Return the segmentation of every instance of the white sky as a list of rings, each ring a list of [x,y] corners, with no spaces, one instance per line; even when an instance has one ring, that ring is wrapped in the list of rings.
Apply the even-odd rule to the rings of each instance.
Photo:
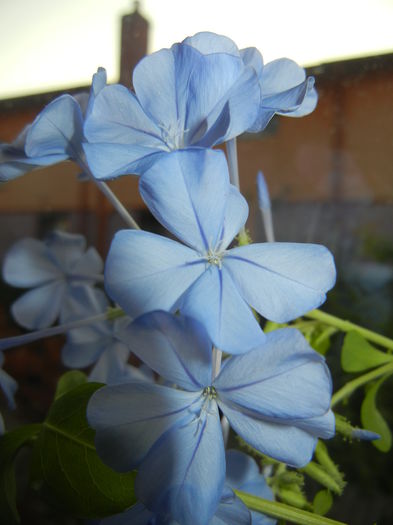
[[[231,37],[240,47],[255,46],[261,51],[266,62],[281,56],[287,56],[305,65],[345,58],[393,51],[393,0],[174,0],[141,0],[141,12],[151,23],[149,52],[165,47],[199,31],[209,30]],[[98,66],[106,67],[110,82],[118,79],[120,17],[133,10],[133,0],[0,0],[0,99],[82,85],[87,85]]]

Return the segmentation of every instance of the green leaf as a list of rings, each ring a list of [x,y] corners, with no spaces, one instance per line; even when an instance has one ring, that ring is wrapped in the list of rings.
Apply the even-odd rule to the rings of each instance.
[[[337,480],[322,466],[312,461],[305,466],[298,470],[306,474],[328,489],[337,494],[341,496],[345,483]]]
[[[13,525],[20,522],[20,519],[16,504],[16,488],[15,475],[13,463],[15,457],[21,447],[32,442],[37,436],[42,425],[36,424],[33,424],[20,427],[13,431],[7,433],[0,437],[0,507],[1,523],[5,525]]]
[[[341,358],[341,366],[344,371],[353,373],[362,371],[382,365],[389,362],[393,361],[393,355],[382,352],[374,347],[356,331],[350,331],[345,337],[342,349]]]
[[[60,378],[57,384],[55,395],[55,401],[62,395],[70,391],[76,387],[87,382],[87,378],[86,374],[81,371],[77,370],[72,370],[63,374]]]
[[[94,431],[89,427],[85,416],[87,404],[92,394],[103,385],[96,383],[84,383],[58,397],[55,401],[50,410],[47,418],[43,424],[39,442],[43,476],[56,499],[69,513],[77,517],[90,518],[103,517],[121,512],[135,503],[134,488],[135,473],[117,473],[104,464],[97,455],[94,444]]]
[[[390,450],[392,442],[392,437],[391,432],[386,422],[376,406],[376,398],[380,387],[387,378],[389,376],[384,376],[368,388],[367,392],[361,407],[361,417],[362,425],[367,429],[377,433],[381,436],[379,440],[372,441],[372,443],[376,448],[382,452],[387,452]]]
[[[321,490],[316,494],[314,498],[313,503],[314,512],[320,515],[324,516],[330,509],[333,503],[333,498],[331,492],[328,490]]]

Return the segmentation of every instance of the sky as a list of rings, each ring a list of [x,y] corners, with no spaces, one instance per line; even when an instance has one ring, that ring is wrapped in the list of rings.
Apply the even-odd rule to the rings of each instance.
[[[393,52],[393,0],[151,0],[142,0],[140,12],[150,21],[149,52],[158,50],[197,32],[208,30],[231,37],[241,47],[255,46],[262,52],[265,62],[285,55],[306,66],[346,58]],[[0,99],[9,98],[59,89],[88,85],[98,66],[106,67],[109,81],[116,81],[119,73],[120,18],[133,10],[133,0],[0,0]]]

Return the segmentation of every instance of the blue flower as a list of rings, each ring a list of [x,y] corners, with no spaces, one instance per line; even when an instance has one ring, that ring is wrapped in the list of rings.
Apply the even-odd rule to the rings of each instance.
[[[138,368],[128,364],[131,350],[124,340],[123,332],[125,328],[131,321],[127,316],[112,320],[99,321],[67,331],[67,341],[62,350],[62,360],[65,366],[72,368],[84,368],[94,365],[89,374],[89,380],[110,384],[117,384],[133,380],[150,381],[154,379],[153,375],[143,368]],[[110,304],[102,290],[97,290],[84,286],[73,290],[73,294],[68,303],[68,307],[63,318],[63,324],[83,319],[106,312]]]
[[[228,450],[226,453],[226,482],[229,487],[251,494],[264,499],[270,500],[274,500],[273,492],[267,484],[265,479],[254,459],[244,453],[237,450]],[[274,525],[277,521],[269,517],[256,511],[251,511],[252,521],[252,525]]]
[[[158,309],[173,311],[178,309],[203,323],[214,343],[219,349],[232,353],[246,352],[263,341],[264,336],[251,309],[253,308],[266,318],[278,322],[287,322],[322,304],[325,299],[325,292],[333,286],[335,279],[335,266],[330,252],[322,246],[311,244],[279,243],[264,243],[227,249],[231,242],[247,219],[248,206],[238,190],[230,185],[225,157],[222,152],[207,150],[177,152],[165,157],[144,174],[140,181],[140,193],[155,217],[172,233],[184,242],[187,246],[170,239],[147,232],[125,230],[118,232],[112,242],[105,269],[105,285],[108,293],[133,319],[146,312]]]
[[[246,130],[250,132],[259,132],[264,129],[275,114],[293,117],[299,117],[307,115],[315,109],[317,102],[317,94],[314,87],[314,77],[306,77],[305,70],[292,60],[285,58],[276,59],[264,65],[261,53],[254,47],[239,50],[231,40],[213,33],[202,32],[188,38],[184,42],[203,53],[213,53],[224,52],[241,57],[245,65],[253,67],[257,75],[260,89],[260,104],[254,123]]]
[[[141,60],[134,70],[133,79],[135,94],[121,85],[106,86],[96,98],[90,116],[86,119],[85,134],[88,141],[84,146],[89,166],[95,177],[102,179],[111,178],[128,173],[141,174],[154,162],[171,151],[186,148],[209,148],[237,136],[253,125],[259,110],[260,102],[260,87],[254,66],[245,63],[233,42],[228,38],[203,32],[199,39],[199,44],[206,42],[206,46],[195,45],[195,37],[174,45],[169,49],[163,49]],[[214,36],[220,47],[210,49],[209,43]]]
[[[3,262],[3,277],[5,282],[15,287],[22,288],[32,288],[13,303],[11,310],[14,319],[21,325],[29,329],[39,329],[51,325],[59,315],[62,316],[67,308],[67,301],[79,286],[93,286],[97,280],[102,280],[103,263],[97,251],[91,247],[86,251],[86,242],[83,236],[56,231],[42,241],[31,238],[23,239],[14,244],[8,252]]]
[[[225,479],[225,453],[219,414],[220,409],[236,433],[257,450],[276,459],[297,467],[305,465],[310,461],[318,437],[328,438],[334,435],[334,415],[329,409],[331,398],[331,379],[323,358],[310,348],[303,336],[296,329],[281,329],[268,334],[265,344],[246,354],[229,357],[224,363],[218,376],[212,380],[212,350],[211,342],[202,325],[193,319],[169,314],[165,312],[153,312],[138,319],[129,327],[128,338],[134,352],[150,367],[174,385],[173,387],[141,382],[101,388],[93,395],[88,405],[87,414],[89,423],[96,431],[95,441],[97,450],[103,461],[116,470],[127,471],[138,467],[135,488],[137,497],[152,512],[158,515],[169,516],[183,525],[205,525],[213,517],[222,495]]]
[[[68,159],[75,160],[84,170],[84,156],[82,145],[84,140],[83,129],[84,118],[90,113],[94,99],[106,83],[106,72],[101,67],[93,77],[90,95],[81,94],[74,97],[66,94],[57,98],[45,107],[31,124],[26,127],[12,144],[0,144],[0,181],[7,181],[18,177],[38,167],[52,165]]]

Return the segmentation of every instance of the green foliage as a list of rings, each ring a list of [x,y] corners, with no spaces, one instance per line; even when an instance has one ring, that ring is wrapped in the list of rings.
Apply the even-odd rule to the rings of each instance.
[[[114,471],[100,461],[94,446],[94,431],[89,427],[85,416],[87,404],[92,394],[103,385],[96,383],[86,383],[81,376],[73,372],[67,374],[61,379],[56,398],[43,425],[37,445],[39,449],[43,477],[55,499],[68,512],[74,516],[89,518],[101,517],[118,513],[135,504],[134,489],[135,472],[121,474]],[[79,381],[79,385],[72,388]]]
[[[328,490],[320,490],[315,496],[313,502],[313,508],[315,513],[324,516],[330,509],[333,503],[333,498],[331,492]]]
[[[78,386],[87,382],[87,378],[86,374],[81,371],[77,370],[71,370],[62,375],[59,380],[57,384],[55,395],[55,400],[57,400],[61,395],[65,394]]]
[[[332,476],[329,471],[321,465],[313,461],[311,461],[304,467],[299,470],[306,474],[313,479],[328,489],[332,492],[336,494],[341,495],[345,484],[342,480],[339,480]]]
[[[354,373],[370,369],[393,361],[393,355],[378,350],[373,346],[363,337],[359,333],[352,331],[345,336],[341,355],[341,365],[344,371]]]
[[[292,325],[296,328],[300,330],[309,343],[312,348],[322,355],[325,355],[331,346],[331,336],[337,332],[337,327],[331,326],[319,321],[298,320]]]
[[[0,509],[1,523],[4,525],[12,525],[20,523],[20,519],[16,503],[16,487],[14,467],[14,459],[20,449],[25,445],[31,444],[37,437],[41,427],[39,424],[31,424],[16,429],[1,436],[0,441]]]
[[[390,429],[382,415],[378,410],[376,404],[376,399],[379,389],[388,376],[384,376],[373,384],[368,388],[361,407],[361,420],[364,427],[380,435],[380,439],[372,442],[375,447],[382,452],[387,452],[390,450],[392,442],[392,437]]]

